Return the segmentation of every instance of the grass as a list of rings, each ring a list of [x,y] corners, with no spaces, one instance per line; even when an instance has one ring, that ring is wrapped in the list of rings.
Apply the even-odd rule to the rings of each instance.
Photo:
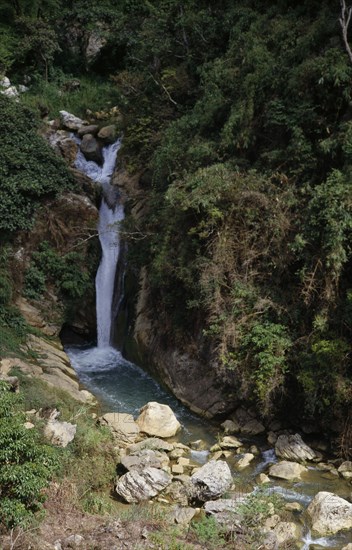
[[[33,84],[29,90],[21,96],[22,103],[36,110],[46,110],[51,118],[57,117],[60,110],[66,110],[73,113],[77,116],[86,117],[86,110],[97,111],[106,110],[118,104],[120,99],[115,86],[107,80],[103,81],[86,77],[79,77],[80,85],[79,89],[72,91],[65,91],[62,85],[65,82],[47,82],[42,80],[35,84]]]

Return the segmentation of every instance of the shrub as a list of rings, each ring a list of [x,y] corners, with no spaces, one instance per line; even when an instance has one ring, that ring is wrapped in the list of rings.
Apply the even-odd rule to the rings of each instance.
[[[5,383],[0,383],[0,522],[9,528],[18,525],[26,525],[34,519],[34,514],[41,510],[44,499],[44,488],[47,487],[58,465],[56,451],[52,448],[41,443],[38,432],[34,429],[30,430],[24,428],[25,416],[21,411],[21,398],[10,391]]]

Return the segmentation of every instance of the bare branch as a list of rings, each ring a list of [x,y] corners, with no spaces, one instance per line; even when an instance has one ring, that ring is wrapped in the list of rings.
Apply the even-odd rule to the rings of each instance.
[[[352,7],[347,7],[345,0],[340,0],[341,10],[341,15],[339,19],[342,31],[342,35],[346,51],[348,55],[352,64],[352,51],[348,41],[348,29],[350,24],[352,13]]]

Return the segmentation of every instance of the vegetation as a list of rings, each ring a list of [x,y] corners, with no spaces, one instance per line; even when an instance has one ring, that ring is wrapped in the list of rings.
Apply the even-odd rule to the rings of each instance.
[[[224,381],[235,380],[236,392],[265,414],[289,407],[294,417],[323,419],[328,427],[332,415],[344,416],[352,401],[351,358],[351,240],[352,218],[350,191],[351,165],[351,116],[352,64],[341,32],[339,2],[278,0],[274,2],[189,0],[115,1],[20,0],[2,3],[0,64],[15,83],[24,82],[30,72],[31,82],[25,103],[55,116],[59,105],[96,102],[101,89],[108,108],[117,102],[124,126],[123,162],[130,172],[144,170],[140,179],[149,207],[149,215],[135,222],[134,231],[145,237],[129,245],[129,265],[133,273],[146,264],[159,319],[169,318],[172,328],[167,336],[176,346],[199,341]],[[0,96],[0,109],[7,128],[2,137],[0,224],[7,231],[28,229],[41,199],[71,185],[67,172],[33,132],[33,116],[21,106]],[[36,256],[27,273],[27,292],[40,295],[51,277],[55,277],[61,293],[77,293],[77,286],[64,288],[73,279],[68,262],[45,270]],[[86,46],[93,34],[104,44],[97,57],[89,58]],[[66,83],[78,76],[82,91],[66,89]],[[44,91],[44,107],[38,96]]]

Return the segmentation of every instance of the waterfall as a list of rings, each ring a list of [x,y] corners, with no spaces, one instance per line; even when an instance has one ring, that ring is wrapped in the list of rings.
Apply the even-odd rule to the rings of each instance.
[[[110,184],[116,161],[117,154],[121,144],[120,140],[103,148],[103,163],[101,167],[93,161],[87,161],[79,150],[75,164],[76,167],[102,186],[103,196],[100,208],[98,230],[102,251],[102,256],[96,277],[96,307],[98,348],[104,348],[109,347],[111,339],[112,324],[114,317],[112,308],[115,282],[116,271],[120,250],[120,242],[118,228],[118,223],[122,221],[124,217],[123,205],[119,203],[119,194],[117,189]]]

